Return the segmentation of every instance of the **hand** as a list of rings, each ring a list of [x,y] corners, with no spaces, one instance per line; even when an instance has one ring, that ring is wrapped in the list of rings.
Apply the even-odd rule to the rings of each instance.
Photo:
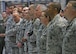
[[[5,37],[5,34],[3,32],[1,35],[0,33],[0,37]]]
[[[18,48],[21,48],[22,47],[22,43],[18,42],[17,45]]]
[[[28,40],[26,38],[22,38],[22,42],[26,42]]]

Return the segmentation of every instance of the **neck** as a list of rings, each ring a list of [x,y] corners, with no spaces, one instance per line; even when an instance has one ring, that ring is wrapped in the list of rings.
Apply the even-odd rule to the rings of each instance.
[[[20,20],[20,19],[19,17],[16,21],[17,24]]]
[[[45,26],[47,26],[49,22],[48,20],[46,23],[45,21]]]
[[[76,19],[76,15],[73,15],[69,17],[69,21],[72,21],[75,17]]]

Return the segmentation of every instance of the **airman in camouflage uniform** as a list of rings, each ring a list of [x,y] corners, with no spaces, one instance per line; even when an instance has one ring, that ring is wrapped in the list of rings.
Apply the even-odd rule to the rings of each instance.
[[[66,7],[64,12],[64,16],[68,19],[69,23],[69,24],[66,29],[66,32],[64,34],[63,44],[62,49],[62,54],[76,54],[76,1],[69,1],[69,2]]]
[[[9,12],[8,17],[8,19],[6,23],[6,29],[5,33],[8,33],[6,32],[11,29],[14,24],[13,18],[11,12],[12,14],[12,11],[14,7],[14,6],[9,5],[7,8],[9,8],[5,11],[8,12]],[[10,39],[10,37],[6,34],[5,39],[5,53],[8,54],[12,54],[12,50],[11,45],[12,45]],[[9,9],[11,10],[8,10]]]
[[[34,23],[33,26],[34,24],[33,33],[36,37],[36,48],[37,54],[40,54],[40,38],[42,34],[42,30],[43,30],[45,26],[41,23],[39,18],[37,18]]]
[[[0,54],[2,54],[3,51],[3,49],[5,45],[4,37],[5,37],[5,25],[4,24],[6,23],[5,21],[7,20],[4,21],[4,19],[7,19],[5,16],[6,13],[5,12],[2,13],[2,15],[0,14]],[[1,19],[2,17],[3,19]],[[5,17],[5,18],[4,17]]]
[[[41,23],[40,19],[42,11],[46,10],[48,8],[46,6],[42,4],[38,4],[36,8],[36,13],[35,11],[36,15],[36,18],[34,24],[34,30],[33,30],[36,37],[36,44],[37,50],[37,54],[40,54],[40,41],[42,33],[42,29],[43,30],[45,26]]]
[[[25,28],[26,24],[25,26],[26,23],[26,20],[25,19],[21,21],[23,22],[21,22],[19,27],[21,28],[17,31],[16,37],[16,41],[17,45],[20,44],[22,45],[18,47],[19,51],[19,54],[23,54],[24,53],[24,49],[23,46],[24,48],[23,44],[22,39],[24,35]]]
[[[17,32],[20,28],[19,29],[20,25],[20,24],[22,20],[20,17],[17,18],[19,21],[17,21],[19,23],[16,23],[16,20],[15,22],[16,18],[15,19],[13,18],[14,22],[14,24],[11,29],[6,32],[6,35],[8,35],[10,40],[10,45],[12,46],[10,46],[12,49],[12,54],[20,54],[18,52],[18,48],[16,44],[16,36]],[[13,13],[13,17],[16,16],[20,16],[19,15],[18,13]]]
[[[36,35],[35,34],[38,32],[34,31],[34,29],[37,24],[36,24],[36,21],[35,20],[36,20],[36,17],[35,17],[35,8],[36,8],[36,5],[35,4],[30,5],[29,8],[30,10],[29,10],[29,14],[32,20],[32,22],[33,23],[32,26],[34,27],[32,28],[33,34],[30,36],[30,46],[27,46],[30,47],[28,50],[29,50],[29,52],[30,54],[37,54],[37,48],[36,48]],[[39,26],[36,27],[37,29]],[[29,50],[31,48],[31,50]],[[39,22],[38,22],[39,23]]]
[[[32,22],[27,20],[26,22],[26,26],[25,29],[26,27],[24,34],[24,39],[26,39],[26,41],[24,43],[24,49],[25,53],[29,53],[30,54],[32,49],[31,45],[30,44],[30,35],[31,37],[30,33],[32,32]]]
[[[47,28],[48,28],[47,31],[48,29],[47,34],[47,44],[46,48],[47,46],[47,52],[46,50],[47,54],[51,53],[55,54],[62,53],[61,49],[62,51],[62,45],[63,35],[62,35],[65,30],[67,22],[65,20],[64,22],[60,22],[59,19],[56,23],[56,21],[53,22],[52,20],[50,24]],[[57,18],[61,19],[59,17],[55,17]],[[55,20],[56,20],[57,19],[55,19]],[[62,20],[63,20],[63,19],[62,18]],[[65,23],[66,22],[66,25]]]
[[[10,40],[8,35],[6,35],[5,38],[5,53],[8,54],[12,54],[12,48],[10,47],[11,43],[10,45]],[[13,20],[11,16],[10,16],[6,23],[6,31],[5,34],[9,29],[10,31],[10,27],[11,28],[13,24]]]
[[[42,34],[40,38],[40,44],[39,42],[40,48],[40,52],[38,53],[42,54],[46,54],[46,28],[44,28],[42,32]]]
[[[24,15],[25,20],[26,18],[26,23],[25,27],[24,38],[23,36],[22,40],[24,43],[24,52],[25,54],[29,53],[30,54],[32,50],[32,47],[30,43],[31,42],[30,38],[31,40],[30,36],[32,35],[33,31],[33,26],[32,28],[33,24],[33,21],[32,23],[31,18],[29,14],[28,13],[28,9],[29,11],[28,7],[24,7],[26,8],[22,8],[26,10],[22,13],[26,13]]]
[[[27,44],[27,40],[26,42],[28,35],[27,37],[25,30],[26,32],[29,22],[28,18],[29,20],[28,12],[29,8],[28,7],[24,7],[23,10],[22,15],[23,13],[23,18],[25,21],[24,26],[23,24],[24,29],[23,27],[24,31],[23,37],[21,34],[22,37],[20,41],[25,45],[23,47],[24,49],[23,48],[24,54],[27,54],[27,47],[28,49]],[[22,33],[22,32],[21,31],[21,33]],[[25,35],[26,35],[26,36],[25,37]]]
[[[65,18],[60,18],[62,17],[58,14],[60,11],[61,7],[59,3],[55,2],[51,2],[51,4],[50,2],[48,8],[49,8],[46,13],[45,15],[47,16],[47,14],[51,15],[48,17],[51,17],[52,20],[50,22],[47,27],[47,34],[46,32],[47,36],[46,47],[46,54],[61,54],[62,52],[62,46],[63,36],[63,32],[64,32],[67,25],[67,21],[65,20],[63,19]],[[57,10],[54,9],[57,8]],[[48,12],[51,11],[50,13]],[[51,12],[54,11],[56,12]]]
[[[40,42],[39,45],[40,45],[40,49],[39,52],[40,50],[39,54],[46,54],[46,39],[47,35],[46,37],[47,33],[46,35],[47,31],[47,26],[50,21],[46,16],[45,18],[45,11],[43,11],[40,18],[41,22],[41,24],[42,22],[44,26],[45,24],[45,28],[42,30],[40,38]],[[45,23],[45,21],[46,21],[46,22]]]

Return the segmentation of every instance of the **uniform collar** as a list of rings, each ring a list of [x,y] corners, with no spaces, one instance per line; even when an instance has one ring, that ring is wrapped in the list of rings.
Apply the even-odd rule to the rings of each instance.
[[[47,28],[49,26],[56,21],[56,20],[59,16],[59,14],[58,14],[48,23]]]

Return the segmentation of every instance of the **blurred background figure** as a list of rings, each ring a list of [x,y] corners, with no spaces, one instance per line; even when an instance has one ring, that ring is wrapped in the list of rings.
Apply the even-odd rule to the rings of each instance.
[[[2,20],[0,20],[0,54],[2,54],[3,50],[3,48],[5,44],[4,37],[5,39],[4,35],[5,37],[5,28],[6,24],[5,24],[7,20],[7,15],[5,11],[3,11],[1,15],[2,15],[1,19],[2,17]]]
[[[7,14],[5,10],[4,12],[3,10],[2,15],[4,22],[6,22],[8,18],[7,19]]]

